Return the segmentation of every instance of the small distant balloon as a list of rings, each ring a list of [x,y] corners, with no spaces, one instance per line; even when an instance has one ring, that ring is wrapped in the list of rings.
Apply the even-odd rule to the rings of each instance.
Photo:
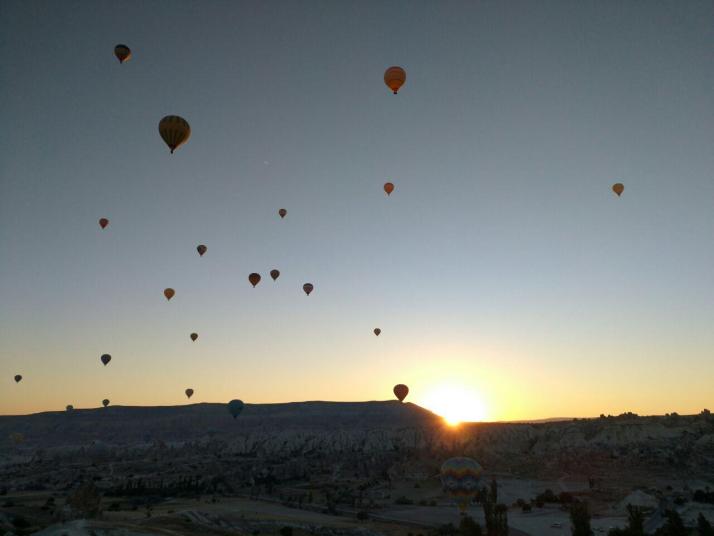
[[[202,245],[198,245],[197,248],[196,248],[200,256],[202,256],[206,253],[207,249],[207,248],[205,245],[201,244]]]
[[[195,342],[197,340],[198,336],[198,334],[194,332],[195,333],[191,333],[190,336],[191,340]]]
[[[165,296],[167,300],[171,300],[171,299],[175,294],[175,293],[174,289],[170,288],[166,288],[164,291],[164,296]]]
[[[612,186],[612,190],[618,195],[619,198],[624,191],[624,185],[621,183],[617,183]]]
[[[394,191],[394,184],[390,182],[388,182],[384,184],[384,190],[388,196]]]
[[[66,411],[69,412],[73,411],[74,409],[73,404],[72,406],[71,404],[66,406]]]
[[[393,387],[393,392],[400,402],[401,402],[405,399],[409,392],[409,387],[403,384],[398,384]]]
[[[287,212],[287,210],[283,208],[281,208],[278,212],[280,217],[283,218],[286,216]]]
[[[187,142],[191,134],[190,124],[180,116],[170,115],[162,118],[159,124],[159,131],[160,135],[169,148],[172,154],[178,147]]]
[[[16,444],[21,444],[24,440],[24,435],[21,433],[17,432],[13,432],[9,434],[10,439]]]
[[[107,354],[103,354],[100,358],[105,367],[111,360],[111,355]]]
[[[303,289],[307,296],[308,295],[309,296],[311,292],[312,292],[314,288],[313,284],[309,283],[307,283],[303,285]]]
[[[185,390],[185,394],[189,400],[194,393],[194,390],[190,388],[188,388]]]
[[[105,408],[109,405],[110,401],[109,399],[104,399],[102,402],[102,403]]]
[[[275,269],[274,269],[270,271],[271,278],[275,281],[280,275],[280,274],[279,270]]]
[[[381,329],[379,328],[375,328],[373,331],[376,336],[379,336],[381,333]]]
[[[130,48],[123,44],[119,44],[115,46],[114,53],[117,58],[121,64],[130,59],[132,54]]]
[[[261,276],[257,273],[251,273],[248,278],[253,287],[255,288],[258,283],[260,282],[261,278]]]
[[[99,224],[102,229],[106,228],[109,223],[109,220],[106,218],[100,218],[99,220]]]
[[[406,73],[404,69],[398,66],[392,66],[387,69],[384,74],[384,82],[393,92],[396,95],[404,83],[406,79]]]
[[[233,416],[234,420],[242,411],[244,407],[244,403],[238,399],[234,399],[229,402],[227,406],[229,413]]]
[[[15,382],[18,383],[22,380],[22,375],[18,375],[20,374],[14,376],[14,378]]]

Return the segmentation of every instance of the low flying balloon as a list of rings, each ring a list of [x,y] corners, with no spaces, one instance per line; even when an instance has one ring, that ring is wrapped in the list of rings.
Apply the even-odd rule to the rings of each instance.
[[[373,330],[375,335],[378,336],[381,334],[381,330],[380,328],[376,328]]]
[[[287,210],[283,208],[281,208],[278,212],[280,217],[283,218],[286,216],[287,212]]]
[[[170,288],[166,288],[164,291],[164,295],[168,301],[169,300],[175,295],[175,293],[174,289]]]
[[[620,197],[624,190],[624,185],[621,183],[617,183],[612,186],[612,190]]]
[[[207,249],[207,247],[206,246],[201,244],[202,245],[198,245],[197,248],[196,248],[200,256],[202,256],[206,253]]]
[[[21,433],[17,432],[13,432],[9,434],[10,439],[16,444],[21,444],[24,440],[24,435]]]
[[[99,224],[102,229],[106,228],[109,223],[109,220],[106,218],[100,218],[99,220]]]
[[[190,399],[194,392],[194,390],[190,388],[187,388],[185,391],[186,396]]]
[[[132,54],[130,48],[123,44],[119,44],[115,46],[114,53],[117,58],[121,64],[130,59]]]
[[[103,354],[100,358],[105,367],[111,360],[111,355],[107,354]]]
[[[275,281],[280,276],[280,272],[276,269],[274,269],[270,271],[271,278]]]
[[[196,333],[191,333],[190,336],[191,340],[195,342],[197,340],[198,336],[198,334]]]
[[[258,283],[260,282],[261,278],[261,276],[257,273],[251,273],[248,278],[253,287],[255,288]]]
[[[409,392],[409,387],[403,384],[398,384],[393,387],[393,392],[400,402],[401,402],[405,399]]]
[[[181,117],[173,115],[163,117],[159,124],[159,132],[162,138],[169,148],[172,154],[178,147],[187,142],[191,135],[191,131],[189,123]]]
[[[22,380],[22,375],[18,375],[20,374],[14,376],[14,378],[15,382],[18,383]]]
[[[66,411],[69,412],[73,411],[74,409],[73,405],[67,405],[66,407]]]
[[[388,196],[394,191],[394,184],[390,182],[388,182],[384,184],[384,190]]]
[[[483,469],[475,460],[467,457],[455,457],[445,461],[441,467],[440,476],[443,489],[456,503],[463,514],[468,505],[477,493]]]
[[[233,416],[234,420],[242,411],[244,407],[244,403],[238,399],[234,399],[229,402],[227,406],[229,413]]]
[[[404,69],[398,66],[392,66],[387,69],[384,74],[384,82],[393,92],[396,95],[401,87],[404,83],[406,79],[406,73]]]
[[[109,399],[104,399],[102,402],[102,403],[105,408],[109,405],[110,401]]]
[[[311,283],[307,283],[303,285],[303,289],[307,296],[308,295],[309,296],[312,291],[313,291],[314,287]]]

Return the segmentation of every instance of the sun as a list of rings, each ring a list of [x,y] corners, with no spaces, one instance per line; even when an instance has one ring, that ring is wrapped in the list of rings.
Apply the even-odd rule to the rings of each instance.
[[[436,386],[428,391],[420,401],[420,405],[443,417],[446,423],[451,426],[455,426],[462,422],[473,422],[485,420],[487,415],[486,409],[478,393],[470,388],[454,383],[449,383]]]

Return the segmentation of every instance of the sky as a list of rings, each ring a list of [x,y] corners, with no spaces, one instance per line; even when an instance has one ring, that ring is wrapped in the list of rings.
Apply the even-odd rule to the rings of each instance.
[[[169,1],[138,2],[5,0],[0,9],[0,415],[98,406],[104,397],[121,406],[186,404],[185,388],[196,390],[191,402],[224,402],[237,397],[251,404],[311,400],[388,400],[395,383],[410,385],[408,400],[462,420],[507,420],[633,412],[642,414],[693,413],[713,405],[714,365],[714,4],[710,1],[387,2]],[[157,132],[164,115],[181,115],[191,124],[191,139],[171,155]],[[404,67],[408,79],[396,97],[383,83],[383,73],[391,64]],[[134,56],[121,66],[112,53],[117,43],[129,45]],[[255,289],[247,281],[252,271],[264,277]],[[626,185],[621,198],[610,190],[615,181]],[[177,290],[170,303],[162,295],[166,286]],[[381,188],[388,180],[396,185],[389,198]],[[316,287],[309,297],[301,289],[307,281]],[[282,273],[274,283],[267,273],[275,267]],[[113,358],[105,368],[98,359],[106,352]],[[101,216],[111,220],[105,231],[96,223]],[[209,247],[203,258],[195,250],[199,243]]]

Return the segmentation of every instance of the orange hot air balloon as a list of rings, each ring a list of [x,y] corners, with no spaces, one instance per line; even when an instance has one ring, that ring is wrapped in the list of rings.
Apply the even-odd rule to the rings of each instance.
[[[375,328],[373,331],[376,336],[379,336],[381,333],[381,329],[379,328]]]
[[[102,229],[106,228],[109,223],[109,220],[106,218],[100,218],[99,220],[99,224]]]
[[[15,382],[18,383],[22,380],[22,375],[18,375],[20,374],[14,376],[14,378]]]
[[[130,48],[123,44],[119,44],[115,46],[114,53],[117,58],[121,64],[130,59],[132,54]]]
[[[388,196],[394,191],[394,184],[390,182],[388,182],[384,184],[384,190]]]
[[[175,293],[174,289],[170,288],[166,288],[164,291],[164,295],[168,301],[169,300],[175,295]]]
[[[309,296],[312,291],[313,291],[314,287],[311,283],[307,283],[303,285],[303,289],[307,296],[308,295]]]
[[[409,388],[406,385],[402,384],[398,384],[394,386],[393,391],[395,395],[399,400],[401,403],[405,399],[409,392]]]
[[[200,256],[202,256],[206,253],[207,249],[207,248],[205,245],[201,244],[202,245],[198,245],[197,248],[196,248]]]
[[[254,288],[255,288],[258,283],[260,282],[261,278],[261,276],[257,273],[251,273],[248,278],[250,283],[252,284]]]
[[[384,74],[384,82],[393,92],[396,95],[401,87],[404,83],[406,79],[406,73],[404,69],[398,66],[392,66],[387,69]]]
[[[190,137],[191,133],[190,125],[186,120],[179,116],[169,115],[161,119],[158,129],[162,138],[169,148],[172,154],[178,147],[187,142]]]
[[[198,334],[196,333],[191,333],[190,336],[191,340],[195,342],[197,340],[198,336]]]
[[[100,359],[104,366],[105,366],[112,360],[111,355],[107,354],[103,354],[100,358]]]
[[[194,394],[194,390],[190,388],[187,388],[185,391],[186,396],[190,399],[193,394]]]
[[[281,219],[285,217],[287,213],[287,210],[283,208],[281,208],[278,212]]]
[[[612,190],[620,197],[624,190],[624,185],[621,183],[617,183],[612,186]]]
[[[110,401],[109,399],[104,399],[102,402],[102,403],[105,408],[109,405]]]
[[[270,271],[270,274],[273,280],[275,281],[280,276],[280,272],[276,269],[274,269]]]

